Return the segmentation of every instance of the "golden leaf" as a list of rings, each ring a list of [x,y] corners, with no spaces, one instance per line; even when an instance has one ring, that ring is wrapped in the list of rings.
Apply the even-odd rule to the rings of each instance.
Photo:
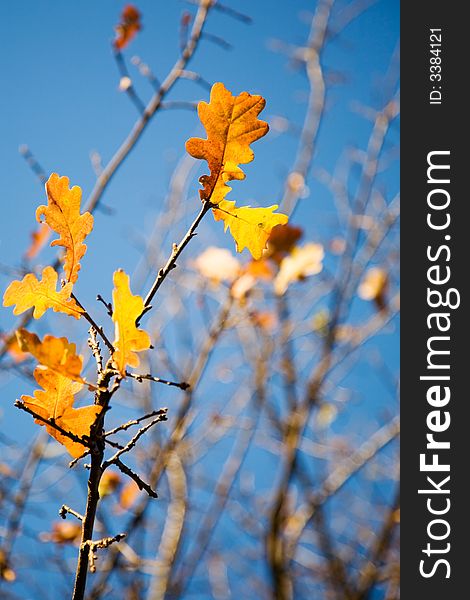
[[[229,229],[236,243],[236,248],[239,253],[247,246],[254,259],[259,260],[262,256],[264,248],[273,228],[278,225],[287,223],[288,219],[286,215],[279,213],[274,213],[278,205],[274,205],[267,208],[235,207],[235,202],[223,200],[219,203],[218,208],[213,210],[215,220],[224,220],[224,230]]]
[[[123,377],[125,374],[127,365],[135,367],[141,363],[136,353],[148,349],[151,344],[150,336],[144,331],[136,327],[136,320],[141,314],[144,308],[144,303],[142,298],[137,295],[133,295],[130,289],[129,277],[123,270],[119,270],[114,273],[113,280],[114,286],[113,295],[113,312],[112,319],[115,324],[115,338],[113,345],[116,350],[113,356],[115,366]]]
[[[207,135],[207,139],[192,138],[187,141],[186,148],[189,154],[195,158],[207,160],[211,175],[204,175],[200,179],[203,188],[200,192],[201,200],[211,202],[214,207],[214,219],[224,221],[226,231],[228,227],[237,244],[237,249],[240,253],[246,246],[255,258],[260,258],[272,228],[276,225],[287,222],[287,216],[271,214],[277,205],[266,209],[245,207],[235,208],[235,202],[224,200],[231,188],[226,183],[232,180],[244,180],[245,174],[239,165],[251,162],[255,156],[249,145],[264,136],[268,130],[267,123],[257,118],[265,105],[265,99],[258,95],[250,95],[246,91],[234,97],[221,83],[216,83],[212,88],[209,103],[199,102],[198,113]]]
[[[92,405],[74,409],[74,395],[80,391],[82,384],[71,380],[67,377],[49,369],[37,366],[34,373],[34,378],[43,389],[34,391],[34,396],[23,395],[21,398],[26,407],[46,419],[54,419],[55,423],[63,429],[79,437],[89,436],[91,427],[97,416],[101,412],[102,406]],[[72,457],[76,458],[82,455],[86,449],[84,445],[69,438],[50,425],[46,424],[42,421],[35,419],[38,424],[45,425],[48,432],[51,436],[65,446]]]
[[[72,283],[68,283],[57,292],[56,290],[58,277],[57,273],[52,267],[48,266],[44,268],[40,282],[33,273],[29,273],[20,281],[13,281],[6,290],[3,299],[3,306],[10,306],[15,305],[13,312],[16,316],[34,307],[33,318],[38,319],[45,313],[48,308],[52,308],[56,312],[61,312],[79,319],[83,311],[74,300],[70,298],[72,290]]]
[[[42,205],[37,208],[36,218],[40,223],[43,216],[50,228],[60,235],[59,239],[53,241],[50,246],[62,246],[66,249],[64,269],[68,282],[76,283],[78,276],[78,272],[81,267],[79,262],[83,257],[87,248],[83,241],[93,228],[93,217],[88,211],[80,215],[80,208],[82,192],[80,186],[75,186],[69,189],[69,178],[53,173],[46,183],[46,191],[48,199],[48,205]]]
[[[16,334],[19,346],[22,351],[31,353],[41,365],[70,379],[81,383],[85,382],[81,376],[83,364],[82,356],[76,354],[76,347],[74,343],[70,343],[65,337],[57,338],[51,335],[46,335],[42,342],[37,335],[22,328],[17,331]]]

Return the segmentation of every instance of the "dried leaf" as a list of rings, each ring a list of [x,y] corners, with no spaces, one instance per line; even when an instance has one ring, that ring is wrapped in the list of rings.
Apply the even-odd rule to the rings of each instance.
[[[129,277],[123,270],[119,270],[114,273],[113,282],[114,282],[113,299],[113,314],[112,319],[115,324],[115,338],[113,345],[116,350],[113,356],[115,366],[123,377],[125,376],[126,366],[136,367],[141,363],[136,353],[148,349],[151,344],[150,336],[144,331],[136,327],[136,320],[141,314],[144,308],[144,303],[141,297],[137,295],[133,295],[130,289]]]
[[[59,239],[53,241],[50,246],[62,246],[66,249],[65,256],[64,270],[68,282],[76,283],[81,266],[79,261],[83,258],[87,248],[83,241],[93,228],[93,217],[88,211],[80,215],[80,208],[82,192],[80,186],[75,186],[69,189],[69,178],[53,173],[46,183],[46,191],[48,199],[48,205],[42,205],[37,208],[36,218],[40,223],[43,216],[50,228],[60,235]]]
[[[79,437],[90,436],[90,428],[103,407],[96,405],[92,405],[74,409],[74,395],[80,391],[82,384],[74,382],[67,377],[49,369],[41,367],[36,367],[34,374],[35,381],[43,388],[34,392],[34,396],[22,395],[21,399],[27,407],[45,419],[54,419],[55,423],[65,430]],[[84,445],[69,438],[50,425],[46,424],[36,418],[35,421],[40,425],[45,425],[46,429],[51,436],[64,445],[72,457],[76,458],[82,455],[86,449]]]
[[[274,214],[277,204],[266,208],[254,208],[248,207],[235,208],[235,201],[228,201],[224,200],[219,203],[218,208],[213,210],[216,221],[224,220],[224,230],[230,229],[231,234],[235,240],[237,252],[241,252],[245,247],[248,248],[254,258],[259,259],[262,257],[264,248],[273,228],[277,225],[287,223],[288,217],[282,213]]]
[[[3,299],[3,306],[10,306],[15,305],[13,312],[16,316],[34,307],[33,318],[38,319],[45,313],[48,308],[52,308],[56,312],[61,312],[79,319],[83,311],[74,300],[70,298],[72,290],[72,283],[68,283],[57,292],[56,290],[58,277],[57,273],[52,267],[48,266],[44,268],[40,282],[33,273],[29,273],[20,281],[13,281],[6,290]]]
[[[114,41],[114,46],[116,50],[120,50],[124,49],[141,29],[142,28],[140,19],[141,15],[137,8],[132,5],[126,5],[122,11],[120,23],[115,27],[116,33],[116,37]]]
[[[266,254],[272,260],[278,263],[280,263],[283,257],[291,251],[302,236],[303,232],[302,228],[288,224],[280,225],[273,228],[267,243],[268,250]]]
[[[238,261],[229,250],[211,246],[196,258],[194,265],[201,275],[215,283],[223,281],[233,281],[239,274],[242,267]]]
[[[224,221],[225,229],[229,228],[237,243],[237,249],[240,253],[246,246],[255,258],[260,258],[272,228],[278,224],[287,222],[287,216],[271,214],[277,205],[266,209],[245,207],[235,208],[235,202],[224,200],[231,188],[226,183],[232,180],[244,180],[245,174],[239,165],[251,162],[255,156],[249,145],[264,136],[268,130],[267,123],[256,118],[265,106],[265,99],[258,95],[250,95],[246,91],[234,97],[221,83],[216,83],[212,88],[209,103],[199,102],[198,113],[207,135],[207,139],[192,138],[187,141],[186,148],[189,154],[195,158],[207,160],[211,175],[204,175],[200,179],[203,188],[200,192],[201,200],[210,202],[217,207],[213,210],[215,219]]]
[[[31,243],[24,256],[27,260],[31,260],[37,256],[37,255],[46,243],[50,237],[52,232],[50,227],[45,223],[41,223],[36,231],[31,232]]]
[[[82,356],[76,354],[76,347],[74,343],[70,343],[65,337],[57,338],[51,335],[46,335],[42,342],[38,336],[22,328],[17,331],[16,334],[19,346],[22,351],[31,353],[41,365],[70,379],[81,383],[85,382],[81,376],[83,364],[83,360]]]
[[[284,294],[290,284],[303,279],[308,276],[319,273],[322,269],[322,260],[324,256],[323,246],[321,244],[309,243],[301,247],[294,248],[290,255],[286,256],[282,261],[280,265],[280,269],[274,281],[274,289],[276,294],[280,295]]]

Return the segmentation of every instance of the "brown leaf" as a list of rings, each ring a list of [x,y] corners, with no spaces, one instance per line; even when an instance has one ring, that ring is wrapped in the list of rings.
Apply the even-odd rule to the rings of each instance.
[[[142,28],[141,21],[141,14],[135,6],[129,4],[125,6],[122,12],[120,23],[115,27],[116,35],[114,42],[115,49],[119,51],[123,50],[132,40],[141,29]]]

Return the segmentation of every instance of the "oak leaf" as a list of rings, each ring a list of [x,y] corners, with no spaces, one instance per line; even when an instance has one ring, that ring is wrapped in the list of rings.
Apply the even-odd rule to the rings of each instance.
[[[91,427],[95,421],[97,416],[103,408],[97,405],[92,405],[74,409],[74,395],[78,393],[82,387],[81,383],[75,382],[65,376],[50,369],[39,367],[34,370],[34,377],[36,381],[43,389],[35,391],[33,396],[22,395],[21,399],[26,407],[45,419],[54,419],[55,423],[64,430],[79,437],[89,436]],[[50,425],[38,419],[34,419],[38,424],[45,425],[46,429],[51,436],[66,447],[71,456],[76,458],[82,455],[86,449],[84,445],[71,439]]]
[[[215,221],[224,220],[224,230],[230,229],[231,234],[235,240],[237,252],[241,252],[245,247],[249,249],[254,259],[258,260],[262,257],[264,248],[273,228],[278,225],[287,223],[288,217],[281,213],[273,213],[277,208],[277,204],[266,208],[258,208],[244,207],[236,208],[234,201],[228,201],[224,200],[219,203],[218,208],[213,210]]]
[[[127,365],[134,367],[138,366],[140,362],[137,352],[145,350],[149,348],[151,344],[150,336],[144,331],[136,327],[136,321],[141,315],[144,309],[144,303],[142,298],[137,295],[133,295],[130,289],[129,277],[123,270],[119,270],[114,273],[113,278],[114,288],[112,295],[113,301],[113,312],[112,319],[115,324],[115,339],[113,343],[115,350],[113,357],[115,366],[122,376],[125,376]]]
[[[141,29],[141,21],[140,23],[141,14],[135,6],[131,5],[126,5],[122,11],[120,23],[115,27],[116,35],[114,42],[114,46],[116,50],[120,51],[125,48]]]
[[[81,373],[83,365],[83,360],[82,356],[76,354],[76,347],[74,343],[70,343],[65,337],[58,338],[51,335],[45,335],[42,341],[36,334],[28,332],[25,328],[21,328],[16,333],[17,338],[20,349],[24,352],[28,352],[34,356],[40,365],[58,373],[74,381],[84,383]]]
[[[233,96],[222,83],[215,83],[212,88],[209,103],[200,102],[198,106],[198,114],[207,134],[207,139],[191,138],[186,143],[187,152],[195,158],[207,160],[210,171],[210,175],[203,175],[200,179],[203,188],[200,192],[201,200],[210,202],[214,207],[213,211],[215,219],[224,221],[226,231],[228,227],[236,242],[240,253],[246,246],[255,258],[260,258],[270,232],[275,225],[287,222],[287,215],[272,215],[277,206],[261,209],[248,207],[235,208],[235,202],[224,200],[231,188],[226,183],[233,180],[244,180],[245,174],[239,165],[251,162],[255,156],[249,145],[264,136],[268,130],[267,123],[257,118],[265,105],[265,100],[260,96],[243,92],[237,96]]]
[[[65,250],[65,257],[64,270],[68,282],[76,283],[78,276],[78,272],[81,268],[80,261],[83,257],[87,248],[83,241],[93,228],[93,217],[88,211],[80,215],[80,208],[82,191],[79,186],[69,187],[69,178],[60,176],[53,172],[46,183],[46,191],[49,205],[40,205],[36,211],[36,218],[40,223],[43,216],[50,228],[60,235],[59,239],[53,241],[50,246],[63,246]]]
[[[46,266],[42,272],[42,279],[39,281],[34,274],[29,273],[20,281],[13,281],[6,290],[3,299],[3,306],[10,306],[15,305],[13,312],[16,316],[34,307],[33,318],[38,319],[45,313],[48,308],[52,308],[56,312],[61,312],[79,319],[84,312],[74,300],[70,298],[72,290],[72,283],[68,283],[58,291],[56,291],[58,276],[57,272],[50,266]]]

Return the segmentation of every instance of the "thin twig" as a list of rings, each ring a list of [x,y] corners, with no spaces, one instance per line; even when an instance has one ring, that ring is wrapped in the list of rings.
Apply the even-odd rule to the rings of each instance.
[[[163,409],[159,409],[136,419],[128,421],[128,422],[117,427],[111,430],[104,433],[104,437],[106,438],[119,432],[124,431],[128,429],[132,426],[139,424],[142,421],[157,415],[166,414],[167,408]]]
[[[129,452],[133,448],[134,448],[137,442],[143,434],[156,424],[163,421],[167,421],[167,416],[166,409],[163,409],[155,418],[140,429],[126,445],[113,455],[110,459],[106,460],[103,464],[103,469],[105,469],[115,462],[125,453]]]
[[[76,511],[65,504],[60,507],[58,515],[65,520],[68,513],[75,517],[80,521],[83,522],[84,518],[81,514]]]
[[[196,230],[199,224],[205,215],[213,206],[209,200],[207,200],[203,202],[202,207],[197,216],[182,239],[179,244],[173,244],[172,251],[164,267],[159,270],[153,284],[144,301],[144,309],[139,317],[137,318],[136,323],[138,325],[143,315],[151,309],[151,302],[161,285],[168,275],[176,266],[176,262],[178,258],[191,239],[196,235]]]
[[[26,406],[21,400],[16,400],[14,406],[32,415],[36,420],[40,421],[45,424],[50,426],[55,429],[60,433],[75,442],[88,447],[90,446],[90,439],[87,437],[80,437],[64,429],[56,423],[53,418],[48,419],[43,417],[31,409]]]
[[[157,493],[133,471],[119,459],[116,459],[113,464],[114,464],[125,474],[135,481],[139,488],[140,489],[146,491],[149,496],[154,498],[158,497]]]
[[[147,380],[163,384],[169,386],[176,387],[184,391],[189,388],[189,384],[185,382],[175,382],[167,380],[154,376],[150,374],[139,374],[133,373],[126,371],[126,376],[130,377],[140,382]]]
[[[85,318],[101,337],[105,343],[111,353],[113,354],[115,350],[112,344],[109,340],[101,327],[97,325],[86,309],[84,307],[78,300],[72,292],[71,297],[78,305],[84,312],[82,313],[84,318]]]

